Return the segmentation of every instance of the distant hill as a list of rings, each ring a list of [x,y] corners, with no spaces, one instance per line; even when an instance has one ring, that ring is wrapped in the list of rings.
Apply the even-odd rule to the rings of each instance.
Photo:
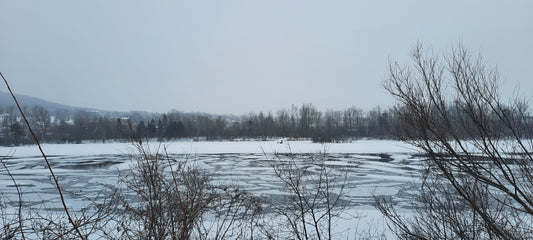
[[[98,109],[79,107],[62,104],[57,103],[26,95],[16,94],[17,99],[21,105],[21,106],[26,108],[26,111],[30,111],[35,106],[41,106],[45,108],[53,114],[51,115],[68,116],[72,115],[80,111],[85,111],[89,112],[96,113],[100,116],[109,117],[126,117],[131,118],[135,120],[149,120],[153,118],[159,118],[161,114],[141,111],[122,112],[114,111],[109,111]],[[0,108],[4,110],[4,111],[11,106],[16,107],[11,95],[7,92],[0,91]]]
[[[17,99],[21,106],[26,107],[31,109],[32,107],[37,105],[42,106],[46,108],[50,111],[65,110],[69,111],[84,110],[91,110],[91,109],[60,104],[48,101],[38,98],[25,95],[16,94]],[[0,108],[6,109],[11,106],[15,107],[15,103],[11,95],[6,92],[0,91]]]

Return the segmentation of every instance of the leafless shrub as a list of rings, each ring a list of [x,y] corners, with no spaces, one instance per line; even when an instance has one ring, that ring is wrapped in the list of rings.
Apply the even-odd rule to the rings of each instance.
[[[533,149],[531,130],[532,119],[528,113],[526,102],[518,98],[509,103],[503,102],[498,92],[498,75],[495,69],[488,69],[481,57],[475,57],[461,45],[451,51],[450,55],[444,56],[444,62],[437,56],[430,56],[419,43],[412,51],[414,67],[402,67],[395,63],[390,63],[390,77],[385,86],[388,91],[399,100],[400,104],[395,110],[400,120],[398,135],[401,139],[417,147],[427,154],[427,159],[424,163],[425,167],[421,174],[420,196],[415,206],[416,214],[410,218],[401,216],[394,210],[392,203],[377,197],[377,208],[390,219],[391,227],[400,239],[533,239],[533,182],[531,149]]]
[[[203,215],[208,209],[209,204],[213,201],[214,193],[210,190],[208,178],[197,169],[179,162],[177,169],[171,170],[172,176],[164,171],[169,166],[167,157],[162,151],[158,150],[151,152],[149,145],[138,142],[134,144],[135,151],[131,156],[133,165],[131,169],[124,173],[121,177],[127,188],[133,192],[135,198],[127,200],[123,205],[125,212],[124,219],[119,225],[122,229],[124,236],[147,239],[185,239],[189,237],[199,216]]]
[[[20,237],[21,239],[25,239],[24,228],[24,221],[22,212],[23,206],[23,199],[21,190],[15,179],[11,173],[5,161],[10,158],[9,157],[6,159],[0,159],[3,168],[12,181],[17,193],[18,203],[16,217],[10,216],[13,214],[5,212],[7,208],[4,204],[4,199],[0,200],[0,213],[3,227],[2,231],[0,235],[2,239],[12,239]],[[7,154],[10,156],[13,154]]]
[[[115,192],[111,192],[107,190],[103,190],[93,198],[89,198],[78,194],[78,199],[83,199],[86,204],[79,209],[73,209],[72,216],[78,228],[84,235],[88,239],[116,239],[108,234],[113,232],[114,225],[110,224],[117,216],[118,199]],[[23,231],[28,239],[80,239],[77,231],[73,228],[67,217],[61,214],[55,209],[48,209],[39,208],[35,209],[30,206],[25,206],[23,210],[24,220]],[[76,194],[65,191],[66,194],[72,195]]]
[[[151,151],[148,144],[138,142],[134,143],[135,151],[132,155],[133,165],[131,169],[122,174],[121,179],[134,195],[129,197],[125,193],[123,208],[123,216],[117,224],[121,237],[125,238],[160,239],[209,239],[246,238],[253,235],[252,227],[244,224],[252,223],[262,208],[256,198],[248,193],[237,188],[212,185],[210,178],[196,166],[185,158],[182,161],[171,159],[164,148]],[[248,226],[249,231],[245,230]]]
[[[255,196],[245,191],[241,190],[236,186],[217,186],[214,190],[218,193],[215,198],[211,210],[208,214],[204,215],[197,225],[197,234],[192,238],[197,239],[252,239],[261,236],[262,221],[262,202]]]
[[[274,154],[272,167],[277,177],[283,185],[284,193],[277,199],[273,199],[272,208],[275,214],[283,219],[284,223],[276,227],[282,227],[286,233],[297,239],[334,239],[334,225],[335,219],[340,218],[347,203],[343,200],[347,177],[347,172],[342,170],[336,170],[327,165],[327,152],[324,150],[315,154],[311,154],[306,156],[292,153],[286,154]]]
[[[0,239],[15,239],[19,238],[24,239],[23,235],[23,231],[22,227],[24,223],[23,220],[19,219],[11,213],[7,212],[7,207],[4,199],[2,198],[0,201],[0,223],[3,226],[0,231]]]
[[[21,206],[15,212],[11,207],[14,203],[9,198],[2,195],[0,202],[0,222],[3,227],[0,231],[0,239],[79,239],[77,231],[73,228],[67,217],[56,210],[48,210],[41,208],[34,209],[25,202],[23,198],[20,197],[17,204]],[[100,239],[104,238],[111,239],[117,239],[108,234],[113,229],[109,223],[117,216],[116,211],[116,204],[111,203],[114,197],[110,197],[109,192],[105,192],[93,199],[88,199],[89,203],[81,209],[74,211],[72,216],[80,231],[84,233],[87,238],[94,239]]]

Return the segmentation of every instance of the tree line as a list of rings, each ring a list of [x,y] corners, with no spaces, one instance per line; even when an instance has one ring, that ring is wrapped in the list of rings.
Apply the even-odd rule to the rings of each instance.
[[[341,142],[353,139],[364,138],[370,138],[393,139],[398,137],[398,129],[405,129],[399,116],[401,111],[411,111],[407,109],[383,109],[379,107],[366,111],[353,107],[342,110],[331,110],[321,111],[311,103],[277,110],[273,113],[253,112],[239,116],[225,115],[217,115],[202,113],[188,113],[173,111],[163,114],[134,112],[126,113],[114,113],[82,110],[76,111],[49,110],[41,106],[35,106],[22,109],[27,115],[35,133],[41,141],[59,143],[79,143],[83,141],[128,141],[134,138],[145,138],[163,140],[169,140],[181,138],[189,138],[211,140],[229,140],[256,139],[265,140],[273,138],[310,139],[316,142]],[[24,123],[18,112],[12,106],[4,109],[0,107],[0,145],[16,145],[33,143],[28,130],[24,127]],[[461,126],[468,120],[468,116],[457,109],[455,105],[449,104],[450,114],[456,121],[451,123],[451,127],[456,129],[458,136],[464,139],[479,137]],[[520,130],[521,134],[529,129],[533,129],[533,117],[526,115]],[[513,110],[509,108],[505,110],[509,116],[513,116]],[[500,128],[501,124],[496,120],[493,128]],[[506,136],[514,133],[501,130]],[[439,113],[436,109],[429,112],[433,114]],[[498,116],[489,116],[490,119]]]
[[[245,114],[241,116],[217,115],[202,113],[188,113],[173,111],[163,114],[140,114],[136,113],[122,114],[112,114],[104,112],[82,110],[74,111],[49,110],[41,106],[35,106],[24,109],[37,136],[44,142],[77,143],[84,141],[99,141],[128,140],[132,138],[156,138],[162,140],[181,138],[197,138],[211,140],[251,139],[264,139],[281,137],[286,138],[306,138],[321,142],[337,142],[353,138],[391,138],[391,123],[395,122],[393,114],[379,107],[366,111],[353,107],[342,110],[331,110],[321,111],[311,103],[294,106],[267,113],[262,112]],[[23,126],[23,120],[13,106],[4,109],[0,108],[0,145],[15,145],[32,143],[29,132]]]

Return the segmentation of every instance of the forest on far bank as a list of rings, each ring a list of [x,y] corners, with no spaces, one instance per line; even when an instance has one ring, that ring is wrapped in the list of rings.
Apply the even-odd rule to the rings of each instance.
[[[41,142],[56,143],[80,143],[84,141],[129,141],[133,139],[148,139],[169,140],[183,138],[189,138],[211,140],[231,140],[254,139],[264,140],[272,138],[309,139],[315,142],[340,142],[363,138],[386,139],[397,139],[401,121],[398,112],[403,110],[394,108],[386,109],[379,107],[366,111],[353,107],[342,110],[331,110],[321,111],[312,104],[308,103],[278,110],[274,112],[252,112],[240,116],[228,115],[217,115],[205,113],[188,113],[173,111],[164,114],[141,112],[119,113],[100,111],[55,109],[51,110],[39,105],[23,109],[34,132]],[[34,144],[33,139],[20,114],[14,107],[0,108],[0,144],[4,146],[26,144]],[[533,118],[529,113],[521,126],[524,130],[533,129]],[[479,137],[465,131],[459,131],[458,134],[465,139]],[[451,114],[461,114],[460,111],[453,110],[455,106],[450,106]],[[467,116],[457,116],[458,119],[466,119]],[[500,129],[504,123],[493,126]],[[514,134],[509,131],[508,135]]]
[[[131,112],[127,113],[113,113],[97,111],[79,110],[69,111],[55,109],[51,110],[39,105],[23,109],[34,131],[40,140],[44,142],[61,143],[79,143],[83,141],[106,141],[129,140],[133,137],[166,140],[181,138],[195,138],[211,140],[254,139],[266,139],[275,137],[294,138],[306,138],[318,142],[339,142],[355,138],[393,138],[391,131],[394,117],[388,109],[375,108],[369,111],[364,111],[355,107],[351,107],[344,110],[331,110],[321,111],[311,103],[298,106],[293,105],[288,108],[279,110],[273,113],[255,112],[239,116],[227,115],[218,115],[203,113],[188,113],[173,111],[164,114]],[[0,145],[9,145],[32,144],[33,140],[22,119],[19,112],[13,107],[8,107],[0,110]]]

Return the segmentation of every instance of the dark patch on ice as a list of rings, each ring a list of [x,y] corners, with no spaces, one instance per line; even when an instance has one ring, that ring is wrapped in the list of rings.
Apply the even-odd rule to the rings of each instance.
[[[376,156],[381,158],[377,161],[384,162],[390,162],[394,160],[391,156],[390,154],[384,153],[381,153],[377,154],[369,154],[372,156]]]
[[[37,185],[31,184],[17,184],[18,187],[34,187]],[[9,184],[11,185],[6,185],[6,187],[17,187],[13,184]]]
[[[106,168],[115,165],[120,164],[123,162],[115,161],[84,161],[86,162],[81,162],[73,164],[67,165],[60,165],[59,167],[67,169],[79,170],[81,169],[85,170],[94,169]]]

